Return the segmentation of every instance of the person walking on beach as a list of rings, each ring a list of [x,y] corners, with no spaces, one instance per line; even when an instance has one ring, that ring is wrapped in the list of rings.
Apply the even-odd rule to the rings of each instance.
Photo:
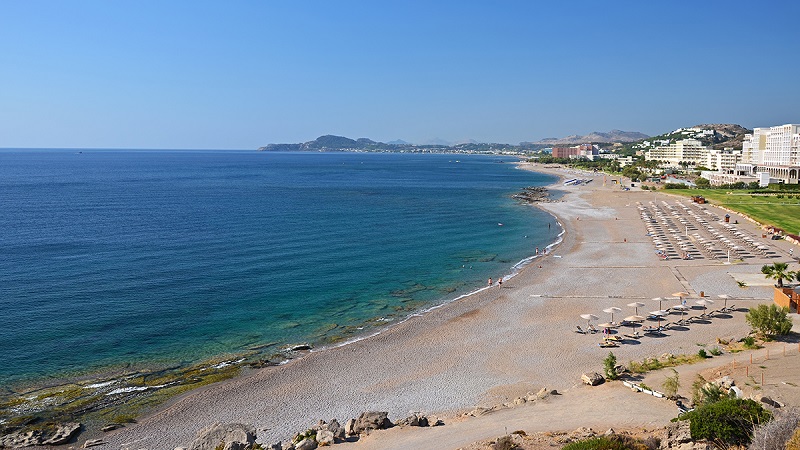
[[[503,280],[502,277],[499,277],[498,280],[498,286],[501,287],[502,287]]]
[[[489,278],[488,281],[488,286],[492,286],[493,285],[493,281],[492,278]]]
[[[536,247],[535,252],[536,255],[539,255],[539,247]]]

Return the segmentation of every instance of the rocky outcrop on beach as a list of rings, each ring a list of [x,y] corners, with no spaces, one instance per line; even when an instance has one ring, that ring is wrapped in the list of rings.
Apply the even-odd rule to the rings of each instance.
[[[544,187],[525,187],[521,192],[513,195],[512,197],[524,203],[536,203],[540,202],[549,201],[549,191]]]
[[[591,373],[584,373],[581,378],[583,383],[590,386],[596,386],[603,383],[605,379],[602,375],[596,372]]]
[[[222,446],[226,450],[239,450],[250,449],[254,445],[256,438],[256,431],[252,426],[238,423],[226,424],[216,423],[199,431],[196,438],[189,446],[188,450],[214,450]]]
[[[329,446],[355,439],[360,435],[396,426],[421,427],[444,425],[444,422],[435,417],[430,417],[420,413],[415,413],[408,417],[400,420],[395,425],[388,417],[388,412],[368,411],[360,414],[358,418],[348,420],[343,427],[337,419],[333,419],[328,422],[321,420],[314,426],[294,435],[290,441],[268,445],[262,444],[256,444],[257,437],[255,428],[250,425],[236,423],[228,424],[216,423],[199,431],[194,441],[187,447],[179,447],[175,450],[213,450],[221,448],[225,450],[250,450],[257,447],[272,450],[313,450],[319,447]]]
[[[61,445],[67,443],[80,433],[82,426],[80,423],[64,423],[62,424],[53,424],[42,429],[14,432],[0,437],[0,448],[17,448],[41,445]]]

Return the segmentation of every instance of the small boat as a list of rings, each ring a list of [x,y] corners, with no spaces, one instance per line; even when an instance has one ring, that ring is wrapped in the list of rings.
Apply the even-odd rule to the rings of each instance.
[[[498,223],[498,226],[502,226],[505,224],[501,223]]]

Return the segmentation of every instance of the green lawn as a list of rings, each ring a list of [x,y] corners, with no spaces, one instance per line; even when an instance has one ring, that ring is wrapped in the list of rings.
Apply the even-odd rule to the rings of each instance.
[[[728,191],[720,189],[670,189],[662,192],[688,196],[702,195],[712,204],[723,206],[742,213],[761,223],[776,226],[791,234],[800,234],[800,198],[779,198],[772,196],[754,196],[742,191]]]

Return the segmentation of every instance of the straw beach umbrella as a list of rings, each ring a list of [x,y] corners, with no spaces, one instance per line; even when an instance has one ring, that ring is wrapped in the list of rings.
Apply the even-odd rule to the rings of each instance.
[[[671,296],[680,298],[682,303],[683,303],[683,298],[688,297],[692,294],[682,291],[680,292],[676,292],[671,294]]]
[[[634,316],[629,316],[624,319],[625,321],[629,323],[633,333],[635,327],[634,324],[640,322],[644,321],[645,319],[644,317],[637,315],[632,315]]]
[[[659,303],[659,310],[662,310],[662,303],[664,299],[660,297],[656,297],[651,299],[654,301],[658,301]]]
[[[727,309],[727,300],[731,298],[729,295],[725,294],[721,294],[716,297],[723,299],[724,300],[724,304],[723,309]]]
[[[686,312],[689,308],[686,306],[682,304],[679,304],[674,306],[670,309],[681,311],[682,318],[685,317]]]
[[[622,308],[614,307],[610,307],[605,309],[602,311],[611,314],[611,321],[613,324],[614,320],[614,313],[623,311],[620,309]]]
[[[633,303],[629,303],[627,306],[635,308],[635,315],[638,316],[638,308],[640,307],[644,307],[645,305],[644,303],[638,302],[631,302]]]
[[[707,305],[715,303],[713,302],[715,301],[708,299],[700,299],[695,302],[695,303],[702,306],[705,314],[707,307]]]
[[[657,317],[659,329],[661,325],[661,321],[668,313],[668,312],[664,310],[659,310],[650,312],[651,317],[652,316],[656,316]]]
[[[600,318],[599,317],[592,314],[582,314],[580,317],[586,320],[587,320],[587,326],[589,326],[591,321],[593,320],[597,320]]]

